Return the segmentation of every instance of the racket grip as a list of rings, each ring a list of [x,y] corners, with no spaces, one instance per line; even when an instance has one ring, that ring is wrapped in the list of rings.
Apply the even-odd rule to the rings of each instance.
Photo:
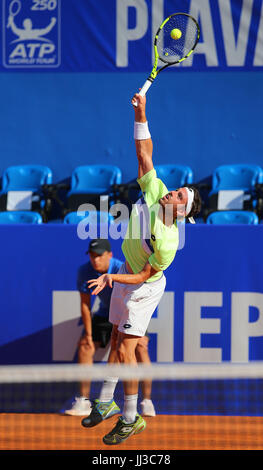
[[[143,86],[138,94],[141,96],[145,96],[148,90],[152,84],[152,81],[148,79],[147,79]],[[137,102],[132,105],[136,107],[138,104]]]

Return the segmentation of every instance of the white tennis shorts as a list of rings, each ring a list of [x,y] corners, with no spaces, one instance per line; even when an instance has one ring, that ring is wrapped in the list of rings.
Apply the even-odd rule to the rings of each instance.
[[[118,331],[128,334],[143,337],[145,334],[151,318],[160,301],[165,289],[166,281],[164,273],[161,278],[156,281],[148,283],[142,283],[134,285],[115,282],[111,298],[109,317],[109,321],[113,324],[118,326]],[[117,272],[120,274],[129,274],[124,263]]]

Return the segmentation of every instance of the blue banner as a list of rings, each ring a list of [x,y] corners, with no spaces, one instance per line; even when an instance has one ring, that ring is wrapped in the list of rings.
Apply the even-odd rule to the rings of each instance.
[[[181,11],[192,15],[199,21],[201,30],[201,38],[194,53],[180,65],[168,68],[171,71],[245,70],[254,71],[263,69],[263,9],[262,0],[176,0],[92,0],[2,0],[1,17],[1,30],[0,71],[31,71],[86,72],[141,72],[150,73],[153,65],[153,38],[162,20],[172,13]]]
[[[255,226],[210,226],[201,224],[194,226],[186,225],[185,244],[177,253],[174,261],[166,272],[167,283],[165,293],[149,324],[151,361],[170,363],[175,361],[193,363],[245,362],[263,359],[263,266],[259,259],[262,246],[263,225]],[[78,236],[76,226],[50,224],[38,226],[2,226],[0,234],[0,253],[2,270],[0,304],[0,364],[62,363],[76,361],[78,341],[83,329],[80,310],[80,297],[76,285],[77,272],[80,265],[88,261],[86,253],[89,240]],[[114,256],[122,260],[121,239],[110,239]]]

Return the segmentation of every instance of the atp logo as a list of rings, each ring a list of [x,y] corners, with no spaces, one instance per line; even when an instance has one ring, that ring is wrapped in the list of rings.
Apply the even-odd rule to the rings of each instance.
[[[61,61],[60,26],[61,15],[60,12],[60,0],[3,0],[3,23],[2,27],[3,41],[3,65],[8,68],[49,68],[58,67]]]

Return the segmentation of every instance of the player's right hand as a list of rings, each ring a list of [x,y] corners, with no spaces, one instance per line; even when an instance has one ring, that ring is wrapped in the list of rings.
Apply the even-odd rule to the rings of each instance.
[[[146,97],[144,96],[139,95],[139,93],[136,93],[133,97],[131,101],[133,105],[135,110],[143,110],[145,109],[146,101]]]

